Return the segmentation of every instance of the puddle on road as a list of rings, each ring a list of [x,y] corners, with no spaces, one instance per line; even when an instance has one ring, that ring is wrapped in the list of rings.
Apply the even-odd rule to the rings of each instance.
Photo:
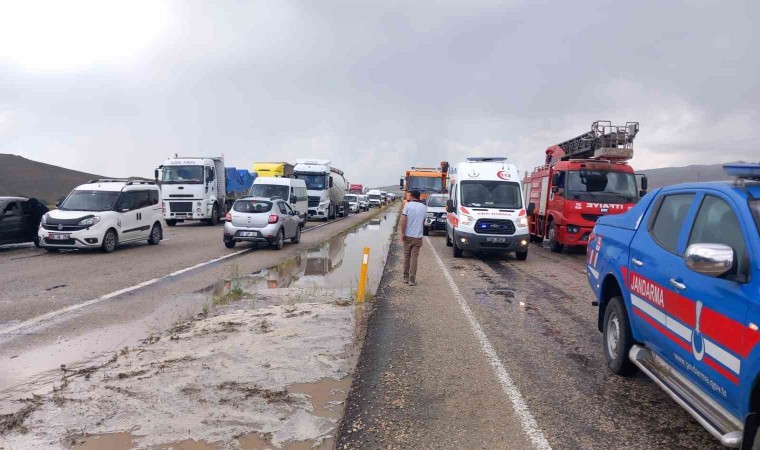
[[[334,237],[316,248],[309,250],[278,265],[251,274],[235,276],[209,287],[198,293],[204,295],[210,294],[217,299],[223,298],[233,290],[240,289],[247,293],[248,302],[233,303],[232,307],[238,308],[242,305],[256,307],[305,302],[329,302],[348,299],[357,291],[363,247],[370,247],[367,292],[375,294],[382,274],[390,243],[390,235],[395,225],[398,214],[394,212],[388,212],[351,231]]]
[[[62,380],[60,367],[63,363],[70,371],[103,364],[122,348],[138,346],[147,336],[167,328],[180,317],[196,315],[212,297],[222,296],[236,286],[254,294],[251,298],[229,303],[225,308],[236,309],[305,302],[333,302],[340,299],[348,299],[356,290],[363,247],[371,247],[369,266],[368,291],[374,293],[377,289],[385,263],[392,233],[398,217],[397,211],[388,211],[364,224],[331,239],[316,248],[308,250],[275,266],[214,285],[200,292],[175,298],[156,304],[156,310],[149,317],[92,330],[84,334],[65,337],[54,343],[32,349],[16,356],[7,364],[0,364],[0,414],[15,412],[23,407],[19,399],[47,393]]]

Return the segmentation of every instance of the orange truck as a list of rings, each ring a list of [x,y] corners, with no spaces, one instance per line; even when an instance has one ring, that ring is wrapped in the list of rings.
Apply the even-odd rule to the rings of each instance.
[[[409,199],[411,191],[418,190],[421,194],[421,200],[425,201],[430,194],[443,194],[447,192],[446,190],[448,175],[449,163],[443,160],[438,168],[425,168],[413,167],[405,172],[405,177],[400,179],[400,189],[404,191],[403,201],[405,202]]]

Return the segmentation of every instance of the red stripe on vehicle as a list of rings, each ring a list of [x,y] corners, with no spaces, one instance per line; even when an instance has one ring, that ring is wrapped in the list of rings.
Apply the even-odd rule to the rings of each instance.
[[[455,214],[451,213],[447,213],[447,218],[449,222],[454,228],[458,227],[458,219]]]
[[[706,307],[703,307],[700,322],[700,330],[703,334],[722,346],[731,351],[744,357],[748,355],[743,353],[746,349],[743,343],[744,325],[717,312]]]
[[[760,331],[746,328],[746,330],[742,348],[740,355],[745,358],[749,355],[757,344],[760,343]]]
[[[632,271],[631,270],[629,280],[629,289],[659,309],[664,311],[690,328],[695,328],[696,320],[695,302],[688,299]]]
[[[688,352],[692,352],[690,345],[685,342],[682,338],[676,335],[667,329],[640,309],[634,307],[633,309],[635,314],[640,317],[657,330],[661,333],[665,335],[674,342]]]
[[[731,372],[727,370],[718,362],[714,360],[709,356],[705,355],[703,361],[710,367],[737,386],[740,383],[737,376]]]

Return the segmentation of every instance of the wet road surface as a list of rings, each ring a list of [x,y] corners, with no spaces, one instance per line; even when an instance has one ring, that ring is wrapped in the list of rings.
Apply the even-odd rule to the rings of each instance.
[[[698,449],[722,447],[680,407],[643,374],[625,378],[610,374],[604,363],[601,334],[597,329],[597,309],[591,305],[592,295],[586,280],[583,253],[556,254],[533,244],[527,262],[504,256],[474,256],[465,252],[465,258],[454,258],[442,235],[432,235],[423,242],[417,288],[402,285],[400,245],[392,247],[386,274],[369,324],[369,328],[338,442],[339,448],[434,447],[525,448],[527,429],[519,418],[504,413],[515,410],[515,404],[506,401],[509,393],[493,382],[494,372],[481,348],[472,348],[472,329],[462,334],[454,332],[467,320],[463,311],[451,306],[457,303],[435,259],[434,250],[447,268],[455,285],[551,448],[691,448]],[[436,370],[434,377],[426,372]]]
[[[59,368],[63,364],[70,368],[101,363],[123,347],[134,346],[152,334],[166,330],[175,323],[198,313],[234,279],[243,276],[254,280],[263,288],[280,288],[307,282],[323,286],[344,283],[347,291],[352,287],[349,272],[358,273],[358,264],[344,264],[356,247],[369,243],[376,249],[376,267],[381,269],[384,258],[383,239],[371,236],[376,229],[388,235],[396,216],[395,212],[374,210],[324,225],[320,222],[309,223],[310,231],[304,234],[299,245],[286,244],[282,251],[260,247],[249,251],[250,244],[239,245],[233,250],[225,249],[221,239],[222,227],[187,225],[167,229],[166,240],[158,246],[134,245],[122,248],[110,255],[93,252],[71,252],[51,254],[36,248],[12,248],[0,252],[0,277],[15,288],[4,290],[0,301],[0,413],[17,410],[20,406],[12,400],[39,392],[46,392],[60,376]],[[156,278],[162,278],[154,284],[57,315],[62,308],[84,304],[102,295]],[[212,259],[241,252],[245,253],[174,276],[170,274]],[[38,323],[33,321],[52,312],[54,317]],[[367,233],[342,234],[357,227]],[[9,327],[22,327],[8,333]],[[360,260],[360,246],[355,261]]]

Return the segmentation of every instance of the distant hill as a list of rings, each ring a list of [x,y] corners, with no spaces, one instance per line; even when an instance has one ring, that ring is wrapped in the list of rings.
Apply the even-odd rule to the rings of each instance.
[[[647,176],[650,189],[660,187],[686,182],[707,181],[722,181],[732,179],[723,171],[723,164],[715,164],[711,165],[692,165],[684,167],[670,167],[637,171],[637,173],[643,173]]]
[[[0,196],[15,196],[34,197],[48,204],[54,204],[58,199],[67,195],[75,186],[83,184],[91,180],[104,177],[68,169],[27,159],[16,155],[0,153]]]
[[[371,190],[378,190],[393,193],[397,195],[403,194],[403,190],[400,190],[398,185],[394,185],[396,186],[390,186],[378,187],[368,188]]]

